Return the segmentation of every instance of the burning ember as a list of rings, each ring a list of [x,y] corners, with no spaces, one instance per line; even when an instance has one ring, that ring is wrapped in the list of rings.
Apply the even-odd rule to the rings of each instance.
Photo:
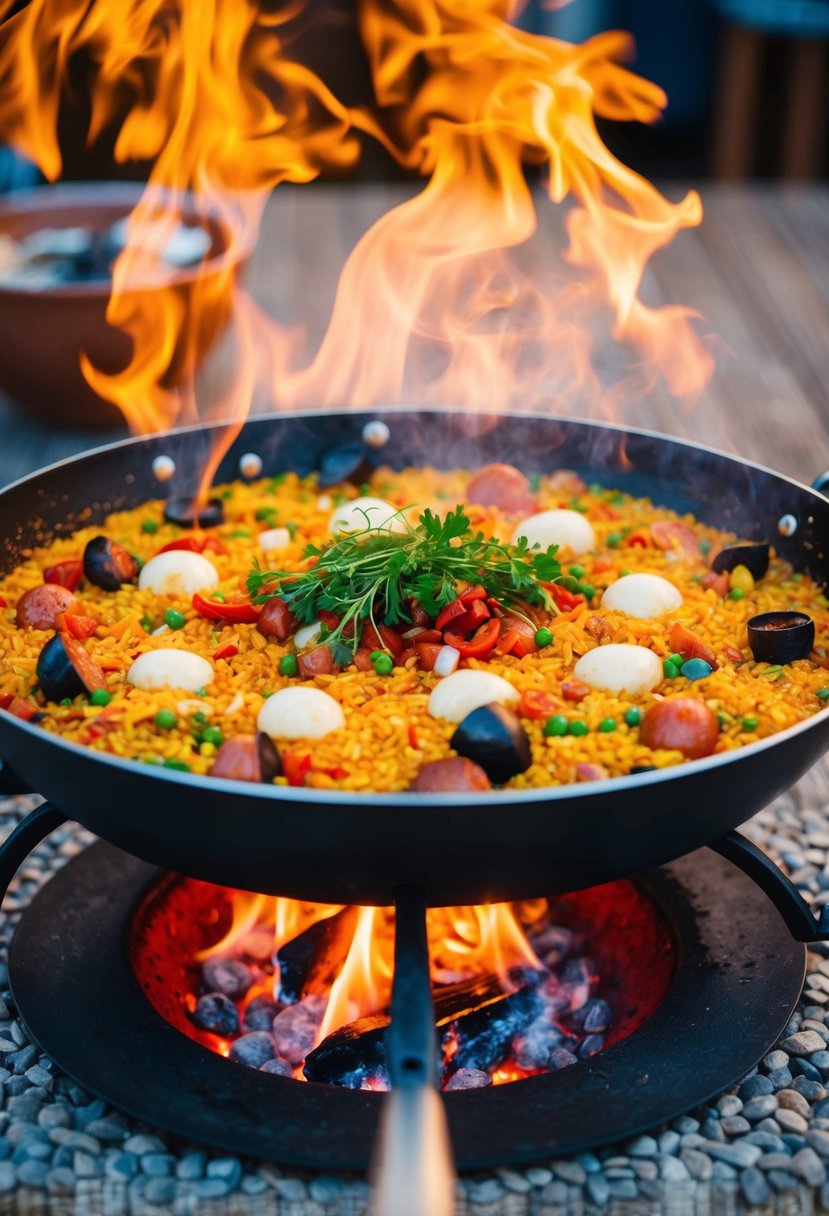
[[[187,879],[171,878],[152,891],[139,910],[133,929],[132,956],[137,978],[154,1007],[184,1034],[239,1063],[281,1076],[354,1088],[388,1089],[385,1043],[391,993],[394,916],[392,909],[340,907],[256,896]],[[574,1065],[632,1033],[662,1001],[670,985],[674,956],[671,932],[650,901],[632,883],[622,881],[568,896],[504,905],[429,910],[427,922],[442,1088],[449,1090],[499,1084]]]
[[[437,403],[481,410],[492,404],[609,414],[624,398],[645,393],[657,379],[683,400],[698,394],[714,367],[687,307],[644,304],[640,291],[647,264],[681,229],[699,224],[703,210],[695,191],[675,204],[612,155],[599,138],[595,118],[655,123],[667,101],[662,90],[619,65],[633,52],[630,38],[614,31],[575,45],[517,30],[508,0],[369,0],[357,6],[357,26],[371,77],[372,101],[364,107],[349,107],[292,54],[297,28],[321,21],[320,38],[338,34],[309,4],[262,6],[247,0],[133,0],[126,8],[97,0],[33,0],[0,28],[0,135],[37,162],[50,181],[63,171],[58,122],[68,105],[79,120],[73,70],[80,63],[88,98],[87,143],[112,145],[116,162],[149,165],[147,191],[129,219],[127,244],[115,263],[108,319],[132,338],[132,359],[119,373],[106,375],[83,355],[83,372],[97,392],[120,407],[133,429],[142,433],[196,418],[221,417],[241,424],[255,395],[283,408]],[[420,192],[382,217],[356,245],[343,268],[327,332],[316,351],[303,349],[298,328],[266,317],[237,283],[235,251],[251,247],[270,190],[355,163],[366,140],[376,140],[404,167],[426,179]],[[159,253],[175,229],[184,192],[228,230],[229,254],[222,268],[198,277],[191,307],[158,273]],[[235,366],[223,400],[196,404],[195,369],[229,317]],[[533,246],[538,227],[550,224],[549,208],[566,202],[565,238],[554,258]],[[609,378],[598,371],[615,345],[620,356]],[[208,485],[221,453],[215,453],[203,482]],[[0,19],[16,6],[0,0]],[[532,189],[527,168],[544,186]]]

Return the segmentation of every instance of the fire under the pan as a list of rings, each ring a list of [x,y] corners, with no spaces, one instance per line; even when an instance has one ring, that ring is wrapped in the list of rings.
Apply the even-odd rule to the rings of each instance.
[[[152,890],[139,909],[132,928],[131,953],[135,974],[153,1006],[181,1032],[241,1065],[284,1076],[356,1089],[389,1089],[384,1053],[393,968],[394,910],[337,907],[255,895],[178,877],[167,877]],[[442,1088],[449,1090],[497,1085],[572,1066],[633,1033],[661,1003],[670,985],[675,959],[673,937],[661,913],[632,882],[620,881],[574,894],[518,903],[429,910],[427,923]]]

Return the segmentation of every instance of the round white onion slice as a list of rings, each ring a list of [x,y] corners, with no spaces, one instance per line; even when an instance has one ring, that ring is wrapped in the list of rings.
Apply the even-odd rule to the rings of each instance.
[[[330,518],[328,526],[330,532],[336,534],[358,532],[368,528],[401,533],[407,531],[405,522],[394,505],[380,498],[371,496],[363,496],[352,501],[343,503],[335,509]]]
[[[339,703],[326,693],[318,689],[299,686],[292,686],[278,691],[266,700],[259,713],[256,727],[273,738],[320,738],[346,725],[344,713]]]
[[[649,648],[632,644],[623,643],[598,646],[581,657],[575,665],[574,676],[591,687],[615,693],[626,693],[630,695],[641,695],[653,689],[663,680],[662,662]]]
[[[174,550],[158,554],[149,560],[141,570],[138,585],[140,590],[149,590],[159,595],[177,596],[190,599],[195,593],[214,590],[219,581],[218,573],[212,563],[200,554],[182,550]]]
[[[537,545],[544,550],[553,544],[558,545],[561,550],[567,550],[575,555],[579,555],[595,547],[595,534],[591,524],[580,512],[567,509],[554,509],[530,516],[518,525],[512,537],[513,544],[517,543],[521,537],[525,537],[530,547]]]
[[[141,654],[133,663],[127,674],[127,682],[143,690],[153,690],[166,688],[186,690],[194,692],[209,685],[213,679],[213,666],[203,657],[184,650],[174,649],[159,649]]]
[[[514,687],[502,678],[492,673],[479,670],[463,669],[446,676],[432,691],[428,704],[428,711],[431,716],[458,723],[474,710],[484,705],[493,703],[508,704],[519,701],[519,694]]]
[[[633,573],[619,578],[609,586],[602,596],[601,605],[604,609],[615,610],[640,619],[653,619],[680,607],[684,599],[674,584],[660,576],[647,573]]]

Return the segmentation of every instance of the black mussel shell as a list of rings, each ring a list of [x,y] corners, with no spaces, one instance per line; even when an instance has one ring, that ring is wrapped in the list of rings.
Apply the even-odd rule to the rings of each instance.
[[[258,732],[256,736],[256,746],[260,773],[259,778],[260,782],[271,784],[275,778],[282,774],[281,756],[270,737],[265,732]]]
[[[495,702],[475,709],[462,720],[450,740],[450,746],[460,755],[478,764],[494,784],[502,784],[529,767],[532,758],[529,739],[516,714],[508,708]]]
[[[198,507],[194,499],[182,498],[172,498],[166,504],[164,510],[164,517],[166,521],[183,528],[191,528],[195,527],[206,528],[216,527],[224,522],[224,507],[222,501],[217,498],[210,498],[206,504]]]
[[[139,573],[139,564],[126,549],[104,536],[97,536],[88,542],[84,550],[83,559],[84,576],[92,583],[108,591],[116,591],[123,585],[134,581]]]
[[[770,545],[766,542],[754,542],[725,547],[716,555],[711,564],[712,570],[717,573],[730,572],[738,565],[743,565],[749,570],[755,580],[763,578],[768,570]]]
[[[350,482],[358,487],[370,479],[373,469],[369,461],[366,447],[362,442],[355,441],[335,446],[325,450],[319,460],[318,484],[320,488],[326,488],[342,482]]]
[[[630,776],[648,772],[657,771],[658,766],[646,764],[641,764],[639,765],[633,765],[628,771]]]
[[[747,624],[749,646],[756,661],[783,664],[808,657],[814,646],[815,634],[814,620],[805,613],[793,611],[766,612],[750,619]]]
[[[36,668],[36,676],[42,692],[48,701],[55,702],[88,694],[92,690],[87,687],[71,659],[60,634],[55,634],[44,646],[39,656]]]

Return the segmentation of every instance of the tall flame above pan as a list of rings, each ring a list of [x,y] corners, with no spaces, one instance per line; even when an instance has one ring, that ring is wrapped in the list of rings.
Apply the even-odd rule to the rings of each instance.
[[[612,155],[599,136],[595,118],[656,122],[667,101],[662,91],[620,65],[633,51],[629,37],[613,31],[576,46],[516,30],[507,0],[357,0],[357,22],[372,74],[373,102],[359,109],[344,106],[318,76],[291,57],[284,30],[302,6],[233,0],[33,0],[17,14],[12,0],[0,2],[0,136],[34,158],[51,181],[60,176],[59,118],[79,79],[85,80],[88,143],[111,138],[117,162],[150,162],[148,188],[130,220],[128,244],[116,263],[107,318],[133,338],[132,361],[118,375],[106,375],[82,356],[83,371],[93,388],[119,406],[135,431],[146,432],[199,417],[228,417],[240,425],[256,393],[278,406],[330,407],[436,403],[475,408],[515,405],[607,413],[623,396],[660,378],[681,399],[697,394],[712,372],[712,359],[694,329],[694,313],[679,305],[650,307],[639,292],[651,256],[702,217],[700,200],[694,191],[675,204]],[[421,191],[383,216],[357,244],[343,267],[328,329],[316,353],[297,351],[296,334],[267,317],[238,285],[237,257],[254,243],[267,196],[277,184],[309,182],[322,171],[354,163],[366,139],[376,139],[404,166],[426,179]],[[158,256],[176,223],[174,201],[185,190],[230,233],[227,256],[200,276],[189,308],[173,285],[148,293],[139,289],[158,268]],[[196,405],[195,372],[206,349],[229,317],[235,368],[223,400]],[[560,255],[539,257],[533,241],[553,205],[567,204]],[[621,347],[621,369],[608,384],[596,368],[609,342]],[[541,175],[543,191],[528,185],[528,168]]]

